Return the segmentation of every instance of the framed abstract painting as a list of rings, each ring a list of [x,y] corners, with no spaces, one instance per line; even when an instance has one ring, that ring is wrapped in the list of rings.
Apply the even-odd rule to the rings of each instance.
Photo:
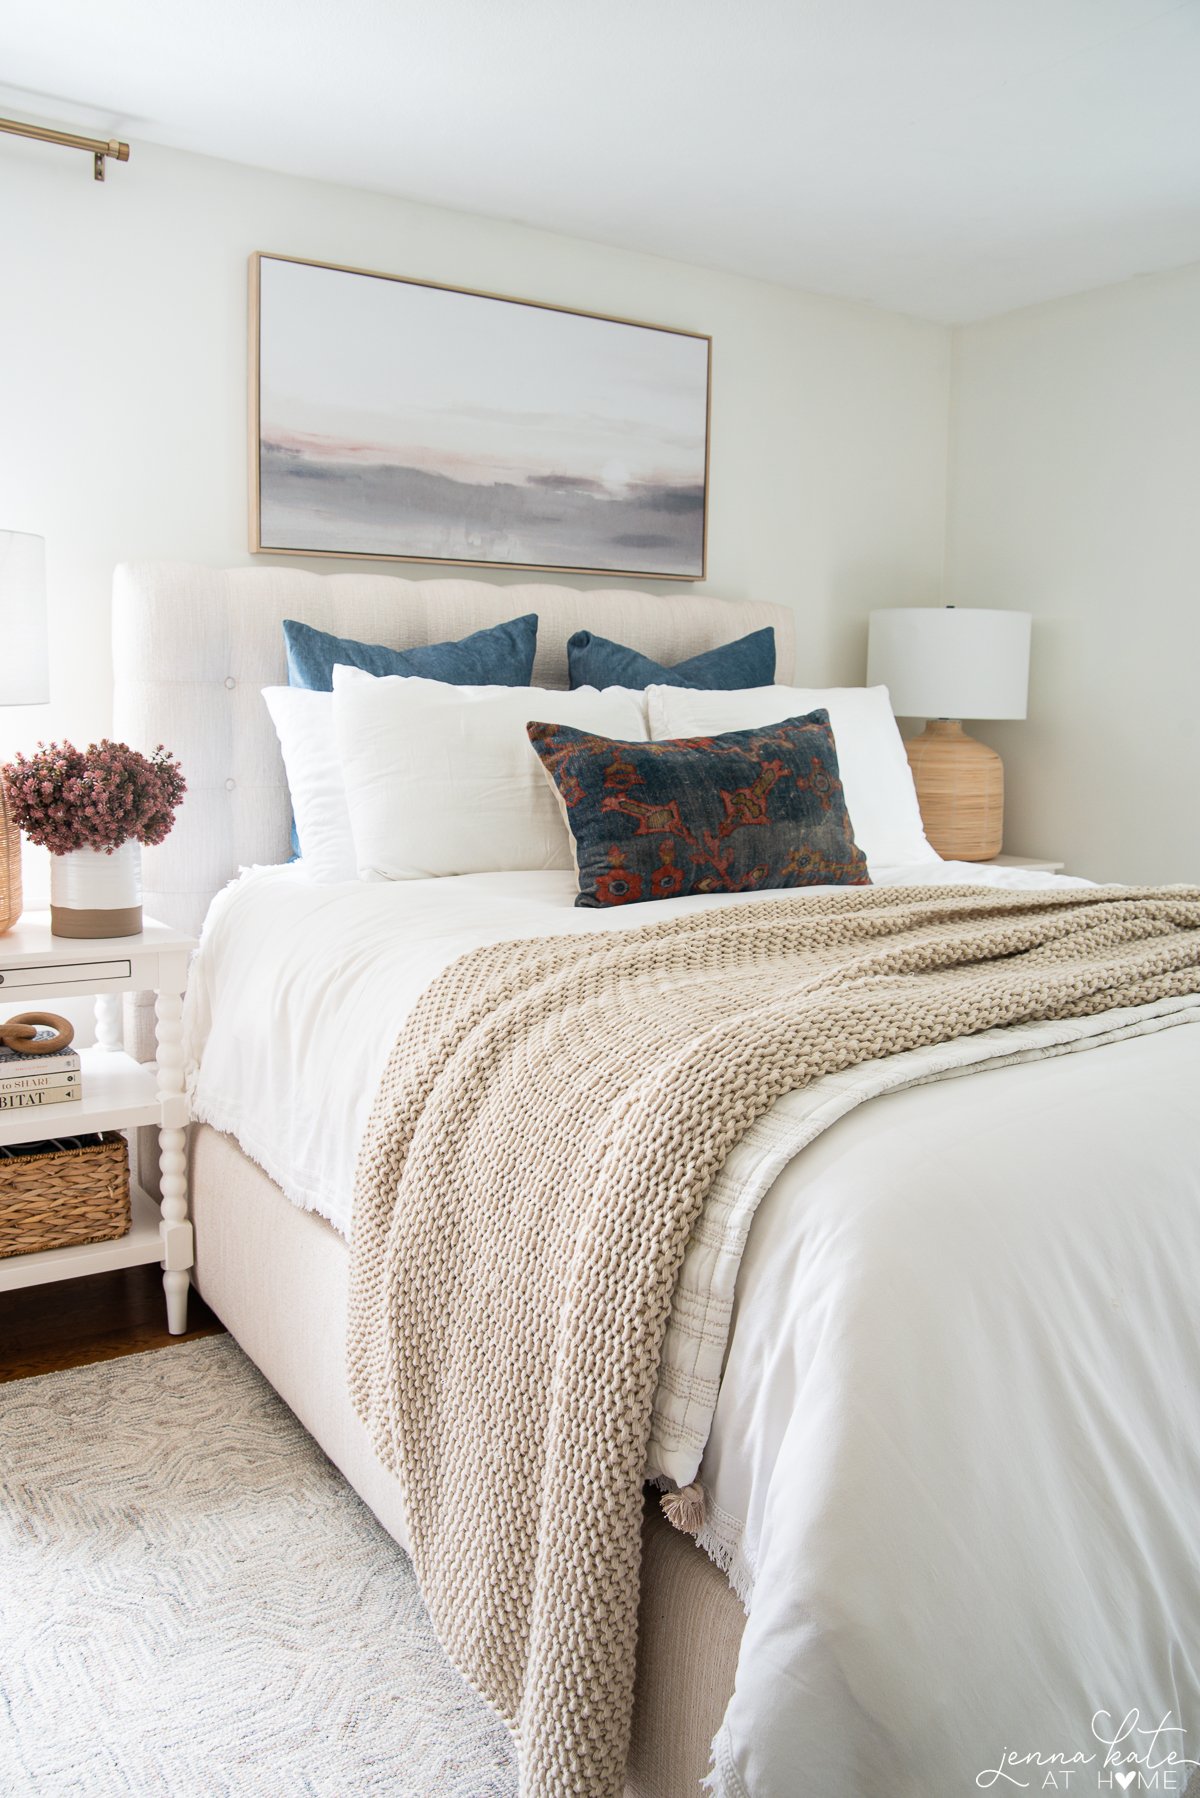
[[[267,553],[378,558],[691,580],[705,577],[712,340],[706,335],[354,269],[257,252],[251,259],[251,549]]]

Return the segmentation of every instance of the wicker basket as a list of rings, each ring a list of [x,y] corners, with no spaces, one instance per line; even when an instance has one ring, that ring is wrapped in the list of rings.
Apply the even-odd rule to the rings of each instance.
[[[127,1234],[131,1222],[128,1144],[119,1132],[109,1132],[0,1148],[0,1258],[114,1239]]]

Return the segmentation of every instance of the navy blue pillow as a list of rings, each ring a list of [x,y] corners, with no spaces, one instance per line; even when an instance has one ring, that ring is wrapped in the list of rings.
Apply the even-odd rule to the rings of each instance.
[[[772,685],[775,679],[776,651],[773,628],[763,628],[732,642],[697,655],[672,667],[665,667],[634,650],[587,631],[576,632],[567,642],[570,688],[618,686],[638,690],[657,684],[704,690],[734,690]]]
[[[422,677],[458,685],[528,686],[531,682],[537,637],[538,617],[532,613],[474,633],[458,641],[399,650],[338,637],[290,619],[283,621],[290,686],[319,691],[332,691],[332,669],[336,663],[355,667],[377,676],[397,675]]]

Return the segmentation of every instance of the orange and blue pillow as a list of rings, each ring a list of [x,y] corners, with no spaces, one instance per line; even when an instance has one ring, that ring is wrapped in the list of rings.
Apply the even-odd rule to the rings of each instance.
[[[552,723],[529,722],[527,732],[548,778],[553,782],[574,841],[579,883],[577,906],[600,907],[700,893],[743,893],[772,888],[870,884],[866,858],[856,844],[845,803],[829,714],[823,709],[769,727],[698,738],[625,743]]]

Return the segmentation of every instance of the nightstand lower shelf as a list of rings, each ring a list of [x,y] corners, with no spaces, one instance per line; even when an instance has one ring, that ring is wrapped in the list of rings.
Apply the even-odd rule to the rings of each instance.
[[[127,1053],[92,1047],[81,1050],[81,1099],[51,1106],[38,1106],[0,1112],[0,1145],[10,1146],[60,1135],[67,1137],[107,1130],[131,1130],[143,1125],[157,1126],[163,1121],[154,1068],[136,1063]]]
[[[51,1140],[60,1136],[119,1130],[129,1135],[144,1126],[158,1131],[160,1204],[134,1185],[131,1192],[132,1227],[122,1239],[0,1259],[0,1293],[154,1263],[161,1264],[169,1333],[184,1334],[194,1245],[187,1199],[187,1108],[181,1028],[183,996],[194,939],[147,918],[139,935],[110,939],[60,939],[53,934],[49,915],[26,913],[0,939],[0,1007],[14,1011],[66,992],[92,992],[96,1000],[96,1046],[81,1049],[81,1098],[52,1106],[28,1106],[0,1112],[0,1146]],[[154,1066],[140,1064],[122,1050],[121,995],[127,992],[155,993],[156,1053]]]
[[[131,1190],[132,1228],[123,1236],[113,1240],[0,1258],[0,1292],[126,1267],[161,1262],[164,1254],[160,1212],[157,1204],[135,1183]]]

